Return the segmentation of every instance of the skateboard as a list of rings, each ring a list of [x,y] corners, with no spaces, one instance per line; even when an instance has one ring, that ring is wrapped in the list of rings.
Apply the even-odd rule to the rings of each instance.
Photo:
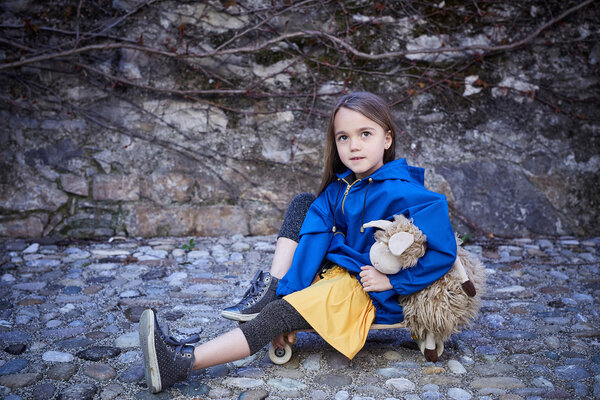
[[[275,364],[281,365],[286,363],[292,358],[292,347],[294,343],[287,343],[284,349],[275,348],[271,342],[269,345],[269,359]],[[369,331],[406,328],[406,323],[397,323],[395,324],[372,324]],[[425,341],[413,336],[413,338],[417,343],[422,354],[424,354],[425,348]],[[444,350],[444,346],[441,342],[436,344],[436,346],[438,357],[441,356]],[[315,333],[314,329],[309,329],[305,330],[301,330],[298,332],[310,332]]]

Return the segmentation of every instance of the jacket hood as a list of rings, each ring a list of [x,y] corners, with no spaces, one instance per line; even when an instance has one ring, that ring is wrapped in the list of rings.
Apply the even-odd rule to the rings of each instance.
[[[398,179],[414,183],[424,187],[424,169],[422,168],[408,165],[406,159],[402,158],[397,160],[391,161],[385,164],[370,175],[364,179],[372,178],[374,181],[378,181],[394,179]],[[346,171],[336,174],[339,179],[343,179],[352,175],[353,173],[349,168]]]

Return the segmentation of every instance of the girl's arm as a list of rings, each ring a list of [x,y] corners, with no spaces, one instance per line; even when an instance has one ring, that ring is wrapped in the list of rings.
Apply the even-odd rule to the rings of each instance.
[[[433,194],[437,196],[433,201],[408,208],[404,213],[408,218],[412,218],[414,223],[427,237],[427,250],[424,256],[420,258],[416,265],[388,277],[395,292],[399,295],[409,295],[425,288],[448,272],[455,261],[457,249],[455,236],[449,220],[447,201],[443,195]]]
[[[298,291],[310,286],[316,274],[318,273],[327,253],[333,234],[331,230],[333,223],[330,214],[322,210],[327,209],[323,196],[319,196],[313,203],[309,209],[301,229],[299,242],[294,254],[291,267],[285,275],[280,281],[277,288],[277,295],[282,296]]]
[[[387,275],[379,271],[372,266],[366,265],[361,267],[361,271],[359,275],[363,288],[365,292],[380,292],[393,289],[393,287]]]

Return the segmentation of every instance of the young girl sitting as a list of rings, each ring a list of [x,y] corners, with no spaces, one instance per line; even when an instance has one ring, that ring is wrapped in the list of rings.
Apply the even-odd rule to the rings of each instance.
[[[360,92],[342,96],[332,112],[327,133],[325,168],[318,197],[311,205],[304,220],[291,266],[277,286],[277,294],[284,297],[268,303],[254,318],[237,328],[214,339],[195,347],[189,344],[199,339],[179,341],[164,334],[152,309],[144,311],[140,320],[139,330],[147,383],[150,391],[156,393],[188,378],[191,371],[244,358],[258,351],[271,340],[277,348],[283,347],[288,334],[296,330],[312,328],[332,346],[350,359],[362,348],[372,323],[391,324],[403,321],[402,309],[397,300],[398,295],[409,295],[426,287],[449,271],[456,257],[456,240],[449,221],[447,204],[444,196],[424,189],[424,169],[408,166],[404,159],[394,161],[396,129],[386,102],[375,94]],[[364,222],[391,218],[401,213],[412,220],[427,237],[427,251],[415,267],[390,275],[382,274],[370,265],[369,250],[374,241],[373,228],[363,229]]]

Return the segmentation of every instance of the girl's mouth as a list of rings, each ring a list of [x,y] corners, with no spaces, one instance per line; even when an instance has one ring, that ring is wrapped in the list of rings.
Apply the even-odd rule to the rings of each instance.
[[[353,157],[349,160],[354,161],[358,161],[364,159],[364,157]]]

